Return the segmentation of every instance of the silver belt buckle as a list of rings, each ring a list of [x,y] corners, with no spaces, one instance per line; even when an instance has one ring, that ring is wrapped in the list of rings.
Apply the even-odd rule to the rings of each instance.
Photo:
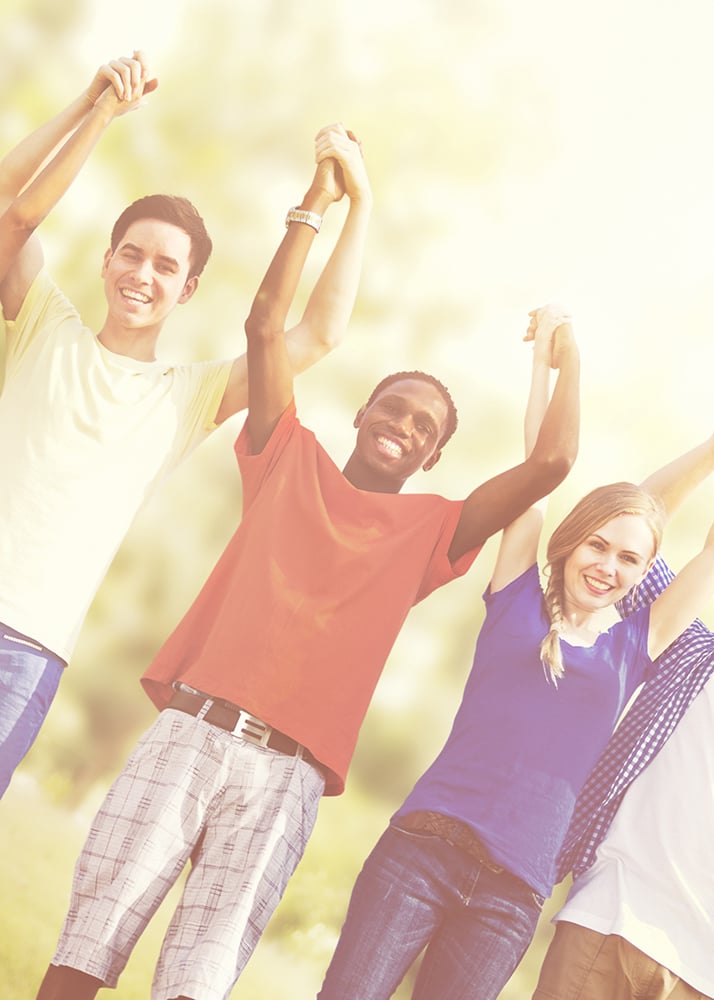
[[[182,691],[186,693],[199,696],[199,695],[207,699],[209,696],[202,692],[181,681],[173,681],[172,687],[177,691]]]
[[[244,710],[240,710],[237,721],[232,731],[233,734],[238,735],[250,742],[263,747],[267,747],[272,728],[262,721]]]

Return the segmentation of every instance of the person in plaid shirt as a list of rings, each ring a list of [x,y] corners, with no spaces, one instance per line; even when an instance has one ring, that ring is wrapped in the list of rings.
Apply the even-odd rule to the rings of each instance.
[[[534,1000],[636,1000],[693,1000],[714,997],[714,975],[711,958],[714,935],[714,882],[709,861],[711,833],[714,828],[714,682],[714,633],[696,619],[658,660],[658,672],[644,686],[596,765],[579,797],[570,829],[559,858],[559,878],[573,870],[575,881],[565,905],[556,917],[557,930],[544,962]],[[714,466],[714,437],[642,484],[661,497],[668,514]],[[660,556],[644,581],[620,603],[624,617],[653,602],[675,576]]]

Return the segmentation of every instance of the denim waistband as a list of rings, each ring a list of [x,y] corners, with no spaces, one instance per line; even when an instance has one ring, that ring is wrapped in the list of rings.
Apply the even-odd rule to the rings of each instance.
[[[36,640],[12,628],[4,623],[0,622],[0,640],[4,639],[8,639],[48,657],[58,660],[63,663],[67,662],[57,654]]]

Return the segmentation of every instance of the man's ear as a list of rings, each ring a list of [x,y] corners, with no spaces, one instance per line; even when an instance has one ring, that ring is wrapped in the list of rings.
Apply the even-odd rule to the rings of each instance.
[[[103,258],[103,263],[101,271],[101,277],[104,278],[106,274],[109,264],[113,255],[113,251],[110,246],[106,251]]]
[[[183,304],[191,298],[197,289],[199,279],[196,274],[188,279],[178,299],[178,304]]]
[[[352,425],[357,429],[360,425],[366,409],[366,406],[362,406],[355,417]]]
[[[429,471],[439,460],[442,454],[441,449],[437,448],[430,458],[424,463],[422,467],[423,471]]]

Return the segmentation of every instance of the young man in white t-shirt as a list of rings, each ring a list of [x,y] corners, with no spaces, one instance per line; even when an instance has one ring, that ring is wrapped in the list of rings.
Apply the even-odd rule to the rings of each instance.
[[[0,498],[0,588],[0,796],[40,729],[94,594],[136,512],[158,481],[221,422],[248,404],[245,355],[226,361],[176,366],[157,360],[155,350],[160,331],[174,308],[191,300],[212,247],[202,219],[187,199],[152,194],[126,208],[115,225],[102,269],[107,305],[106,317],[98,333],[89,330],[46,272],[41,246],[33,233],[70,184],[112,119],[139,106],[158,84],[149,75],[142,53],[101,66],[87,89],[64,110],[21,142],[0,164],[0,296],[7,331],[5,382],[0,401],[0,466],[4,472]],[[356,295],[365,237],[365,206],[351,203],[340,237],[297,326],[289,333],[290,355],[295,372],[307,368],[337,343],[344,332]],[[326,205],[343,197],[342,179],[331,160],[319,163],[314,182],[327,192]]]

